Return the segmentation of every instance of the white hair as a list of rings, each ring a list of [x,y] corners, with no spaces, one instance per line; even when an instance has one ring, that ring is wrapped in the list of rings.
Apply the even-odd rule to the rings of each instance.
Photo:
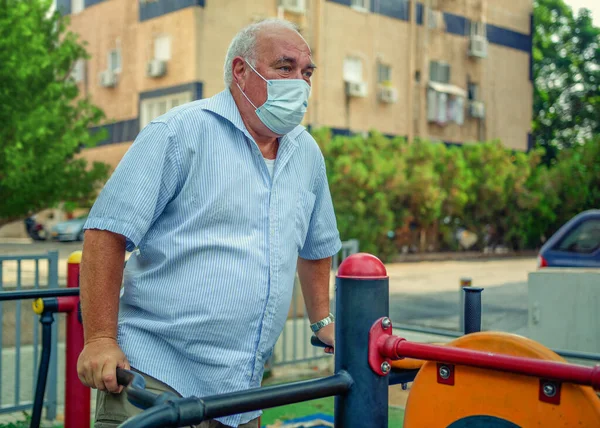
[[[300,35],[297,26],[290,22],[282,19],[274,18],[269,18],[247,26],[238,32],[232,41],[227,52],[224,67],[224,80],[226,87],[230,86],[233,80],[233,76],[232,67],[234,58],[238,56],[242,57],[254,67],[256,66],[257,57],[256,56],[256,37],[259,32],[268,28],[284,28],[292,30],[296,32]]]

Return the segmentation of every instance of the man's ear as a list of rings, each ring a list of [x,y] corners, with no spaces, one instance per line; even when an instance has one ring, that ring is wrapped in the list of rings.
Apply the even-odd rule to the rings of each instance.
[[[233,82],[238,84],[242,90],[245,90],[245,82],[246,78],[247,70],[246,62],[240,57],[235,57],[232,63],[232,68]]]

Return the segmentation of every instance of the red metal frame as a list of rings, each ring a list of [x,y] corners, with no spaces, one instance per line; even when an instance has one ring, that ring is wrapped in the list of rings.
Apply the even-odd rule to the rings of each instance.
[[[77,373],[77,364],[78,358],[84,346],[84,341],[83,326],[79,318],[79,297],[71,296],[67,297],[58,297],[58,311],[67,313],[66,330],[65,405],[65,428],[84,428],[90,426],[91,402],[91,390],[82,384]],[[67,273],[67,287],[79,287],[79,277],[80,263],[69,263]]]
[[[405,357],[495,370],[577,384],[591,386],[596,390],[600,390],[600,365],[593,367],[587,367],[578,365],[513,356],[453,347],[409,342],[402,338],[391,335],[387,337],[381,336],[374,345],[382,357],[397,360]]]
[[[369,344],[368,361],[371,368],[374,372],[381,376],[387,375],[391,370],[384,373],[382,369],[382,364],[385,362],[391,363],[390,359],[383,356],[379,351],[379,343],[384,343],[387,338],[391,336],[392,328],[391,321],[389,327],[386,329],[383,328],[382,322],[384,318],[382,317],[376,322],[372,326],[369,333]]]

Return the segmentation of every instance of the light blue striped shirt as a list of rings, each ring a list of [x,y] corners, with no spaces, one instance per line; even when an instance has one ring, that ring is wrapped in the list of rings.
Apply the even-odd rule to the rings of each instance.
[[[133,251],[124,271],[124,288],[120,302],[118,340],[132,366],[168,384],[184,396],[208,396],[260,386],[264,367],[284,326],[291,300],[298,256],[307,259],[322,259],[337,253],[341,247],[322,154],[311,136],[301,125],[281,139],[272,179],[260,150],[245,127],[230,91],[226,90],[212,97],[181,106],[156,119],[142,130],[102,190],[91,211],[85,227],[112,231],[127,237],[127,251]],[[259,411],[219,419],[224,423],[235,427],[259,416]]]

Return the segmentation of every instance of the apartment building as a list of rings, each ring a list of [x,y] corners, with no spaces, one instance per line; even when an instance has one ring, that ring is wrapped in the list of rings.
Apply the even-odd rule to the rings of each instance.
[[[86,41],[91,60],[76,64],[74,75],[82,89],[107,115],[108,138],[98,147],[86,150],[84,154],[89,160],[100,160],[116,165],[138,133],[148,122],[177,105],[213,95],[223,90],[223,63],[230,40],[241,27],[257,20],[278,16],[296,23],[313,51],[313,59],[317,65],[309,107],[304,123],[308,127],[326,126],[341,134],[362,133],[374,129],[390,136],[404,136],[410,140],[421,137],[453,144],[499,139],[510,149],[526,150],[530,147],[533,91],[531,65],[532,23],[532,0],[141,0],[57,0],[57,8],[71,19],[70,28]]]

